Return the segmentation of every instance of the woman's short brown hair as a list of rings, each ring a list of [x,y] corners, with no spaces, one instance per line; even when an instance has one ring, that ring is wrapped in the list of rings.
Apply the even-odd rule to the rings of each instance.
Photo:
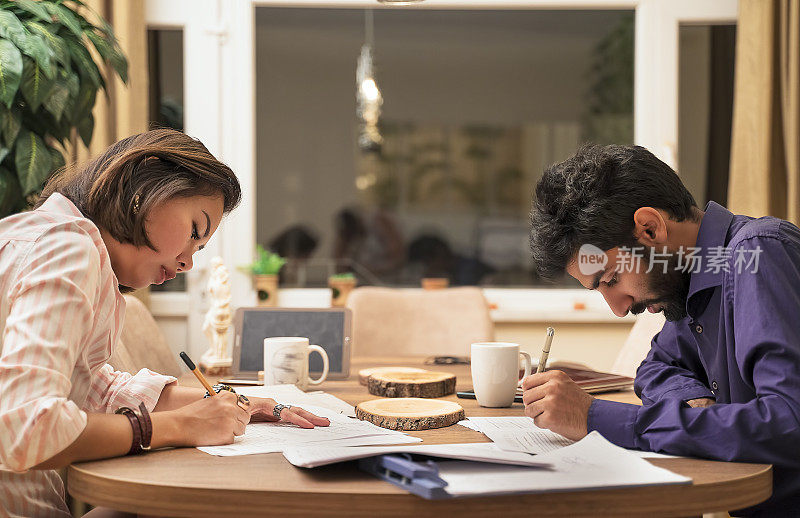
[[[52,193],[59,192],[70,200],[83,214],[119,242],[154,248],[146,233],[145,223],[151,210],[161,203],[176,197],[206,196],[223,195],[225,214],[237,207],[241,197],[241,188],[235,175],[229,167],[215,158],[201,142],[178,131],[164,128],[153,130],[122,139],[109,147],[103,154],[80,169],[65,169],[55,174],[46,184],[36,206],[40,206]]]

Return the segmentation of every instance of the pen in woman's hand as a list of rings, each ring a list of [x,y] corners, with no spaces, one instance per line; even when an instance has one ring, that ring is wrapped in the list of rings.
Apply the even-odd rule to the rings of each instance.
[[[208,394],[212,396],[216,394],[215,390],[213,388],[194,363],[188,356],[185,352],[181,352],[180,355],[181,358],[190,370],[197,378],[203,386],[208,392]]]

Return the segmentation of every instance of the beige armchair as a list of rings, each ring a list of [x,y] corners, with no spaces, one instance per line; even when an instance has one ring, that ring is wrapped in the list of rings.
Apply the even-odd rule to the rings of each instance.
[[[439,290],[401,289],[374,287],[362,287],[354,290],[348,298],[347,305],[353,312],[353,356],[417,356],[446,355],[469,356],[471,343],[492,340],[494,336],[493,323],[490,318],[488,305],[480,288],[464,287]]]
[[[131,295],[124,295],[127,303],[125,319],[120,340],[115,349],[109,362],[116,370],[135,373],[142,368],[147,368],[155,372],[179,377],[182,372],[176,356],[170,348],[154,319],[145,305],[137,298]]]

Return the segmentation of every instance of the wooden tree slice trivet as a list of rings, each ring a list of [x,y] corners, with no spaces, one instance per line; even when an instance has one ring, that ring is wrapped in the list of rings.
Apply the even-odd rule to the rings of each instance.
[[[372,368],[367,368],[359,370],[359,383],[366,386],[368,377],[373,374],[393,371],[396,372],[404,372],[408,373],[415,372],[428,372],[427,370],[413,367],[374,367]]]
[[[411,397],[436,398],[455,393],[456,377],[449,373],[429,371],[419,372],[408,372],[388,371],[370,375],[367,380],[367,386],[370,394],[385,397]]]
[[[418,398],[394,398],[390,399],[379,399],[362,402],[356,406],[355,411],[357,418],[374,424],[381,427],[396,430],[422,430],[446,427],[465,419],[465,412],[459,404],[449,401]]]

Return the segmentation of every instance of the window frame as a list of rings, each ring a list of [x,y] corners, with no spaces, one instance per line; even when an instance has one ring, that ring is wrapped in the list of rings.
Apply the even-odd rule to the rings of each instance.
[[[255,305],[255,294],[248,276],[236,272],[235,267],[250,262],[254,252],[256,216],[255,95],[255,8],[260,7],[288,7],[374,9],[398,8],[380,4],[374,0],[175,0],[145,0],[147,28],[182,28],[184,32],[185,129],[187,133],[202,140],[214,154],[233,168],[242,183],[243,195],[241,206],[226,218],[205,252],[198,255],[194,271],[188,274],[186,296],[187,339],[191,353],[198,355],[205,349],[205,339],[201,331],[202,315],[207,306],[204,297],[209,258],[219,254],[231,271],[232,296],[236,306]],[[702,2],[690,0],[427,0],[420,4],[402,9],[490,9],[494,10],[535,9],[631,9],[635,11],[634,142],[647,148],[673,167],[677,165],[678,91],[678,29],[681,24],[737,23],[738,0],[717,0]],[[517,304],[520,295],[529,292],[531,319],[535,321],[544,288],[519,288],[514,290]],[[176,302],[173,295],[153,293],[153,306],[173,315],[166,307]],[[502,296],[495,303],[502,304]]]

